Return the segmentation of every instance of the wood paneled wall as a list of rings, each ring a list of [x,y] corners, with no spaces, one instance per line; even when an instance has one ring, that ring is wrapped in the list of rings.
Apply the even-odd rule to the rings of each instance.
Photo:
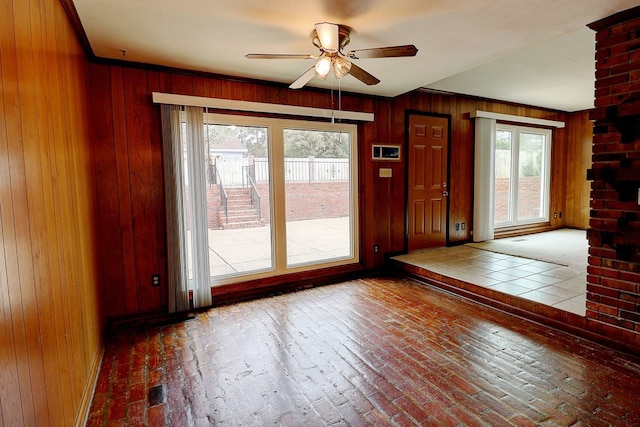
[[[68,426],[81,421],[78,417],[91,395],[95,370],[101,354],[101,336],[104,320],[98,282],[94,206],[94,189],[91,166],[88,107],[88,62],[59,2],[48,0],[2,0],[0,11],[0,391],[0,426]]]
[[[122,316],[164,310],[166,306],[166,246],[159,107],[151,103],[152,91],[219,98],[313,107],[330,108],[332,102],[328,93],[312,90],[293,90],[280,86],[133,68],[124,64],[100,65],[91,65],[93,127],[95,162],[98,184],[96,189],[100,230],[102,271],[106,287],[109,315]],[[412,111],[451,116],[449,239],[452,244],[471,240],[473,180],[473,121],[469,115],[472,111],[481,110],[555,120],[567,121],[568,128],[554,131],[551,212],[565,212],[568,180],[579,178],[581,185],[585,179],[581,172],[574,173],[569,150],[569,135],[588,134],[580,115],[574,121],[565,113],[456,96],[435,95],[416,91],[393,99],[384,99],[343,94],[342,109],[375,113],[375,122],[359,125],[359,148],[361,252],[361,262],[364,269],[371,270],[383,268],[386,254],[405,251],[405,162],[370,162],[371,143],[387,142],[405,144],[406,111]],[[378,178],[379,167],[392,168],[392,178]],[[151,287],[150,276],[155,273],[161,273],[161,287]],[[567,215],[552,222],[551,227],[564,227]],[[466,222],[466,230],[455,231],[455,222]],[[588,208],[588,196],[576,204]],[[272,285],[278,281],[268,280],[260,283]],[[373,245],[379,245],[380,253],[374,253]],[[573,210],[582,213],[583,208],[571,206]],[[303,280],[304,276],[297,275],[295,280]]]
[[[590,120],[588,110],[569,115],[568,119],[567,160],[566,197],[565,196],[566,208],[565,223],[567,227],[582,229],[586,230],[589,226],[590,206],[590,181],[587,181],[587,170],[592,166],[593,124]]]
[[[254,84],[214,78],[207,78],[174,73],[159,72],[123,66],[93,64],[91,68],[92,82],[92,122],[94,126],[94,162],[98,179],[96,188],[102,257],[102,270],[110,316],[122,316],[163,310],[167,305],[166,286],[166,247],[164,193],[161,141],[160,108],[151,102],[151,93],[155,91],[189,95],[326,108],[332,106],[329,95],[318,92],[293,91],[279,86]],[[342,102],[344,110],[374,111],[374,100],[344,95]],[[369,139],[379,140],[377,124],[360,125],[359,133]],[[158,273],[161,277],[161,287],[151,287],[151,275]],[[273,285],[267,279],[260,284]],[[297,275],[296,280],[305,279]]]
[[[404,117],[406,111],[414,111],[451,116],[450,148],[449,215],[448,231],[450,244],[469,242],[472,238],[473,210],[474,123],[469,114],[477,110],[567,122],[568,126],[583,126],[579,121],[568,122],[569,114],[545,109],[515,105],[499,102],[459,96],[426,93],[415,91],[394,99],[393,118],[394,127],[393,134],[394,141],[400,142],[404,141]],[[568,141],[567,134],[569,128],[553,130],[550,212],[560,212],[565,211],[565,206],[567,171],[575,166],[567,158]],[[402,235],[394,231],[394,245],[392,251],[402,250],[404,242]],[[565,226],[565,215],[551,220],[550,228],[559,228]],[[455,224],[463,222],[467,225],[466,229],[456,231]],[[395,206],[395,215],[403,214],[404,205]],[[588,208],[588,196],[581,202]]]

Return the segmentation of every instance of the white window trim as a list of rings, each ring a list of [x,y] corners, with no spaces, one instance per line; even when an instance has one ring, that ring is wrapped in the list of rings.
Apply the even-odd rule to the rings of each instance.
[[[365,122],[370,122],[374,121],[374,113],[339,110],[316,108],[278,104],[256,102],[192,96],[153,92],[152,99],[154,103],[159,104],[181,105],[204,107],[212,109],[235,111],[241,111],[305,117],[312,117],[330,119],[347,120]]]
[[[564,128],[566,122],[522,116],[521,116],[477,110],[470,113],[470,118],[485,118],[499,121],[503,121],[517,123],[525,125],[534,125],[552,128]]]
[[[544,223],[550,221],[550,185],[551,171],[552,131],[548,129],[496,123],[495,131],[505,130],[513,133],[513,143],[518,149],[514,149],[512,144],[512,149],[513,154],[512,158],[511,171],[510,200],[512,204],[512,211],[517,213],[517,199],[515,196],[515,187],[514,182],[517,182],[519,163],[519,134],[524,133],[542,134],[546,136],[543,148],[543,162],[541,174],[541,217],[527,220],[512,220],[515,216],[514,212],[510,215],[511,217],[509,222],[495,223],[493,228],[498,229],[516,226]]]
[[[205,117],[205,123],[210,123],[247,126],[258,126],[268,128],[269,135],[271,211],[272,223],[272,254],[274,258],[273,268],[259,271],[252,273],[216,278],[212,286],[221,286],[251,280],[305,271],[311,271],[330,267],[354,264],[359,262],[358,200],[357,124],[314,122],[310,121],[208,113]],[[286,247],[286,210],[285,195],[283,191],[274,191],[274,188],[283,188],[285,182],[283,165],[284,161],[284,144],[283,137],[285,128],[334,131],[342,131],[350,134],[350,180],[351,186],[350,190],[351,198],[350,202],[351,216],[350,224],[352,252],[351,256],[338,258],[323,262],[287,266]]]

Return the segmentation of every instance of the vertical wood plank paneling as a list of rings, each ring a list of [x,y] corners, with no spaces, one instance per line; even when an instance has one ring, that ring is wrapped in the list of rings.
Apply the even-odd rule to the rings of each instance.
[[[70,207],[70,196],[67,187],[71,175],[69,162],[68,125],[67,120],[70,116],[68,104],[72,101],[69,92],[67,73],[73,72],[75,85],[82,76],[77,70],[68,71],[68,63],[59,52],[73,51],[62,45],[61,41],[67,40],[64,30],[65,23],[60,21],[60,11],[56,9],[54,4],[49,4],[46,25],[50,46],[46,66],[50,74],[42,75],[46,79],[53,79],[57,84],[48,84],[50,96],[48,103],[56,106],[56,114],[49,115],[54,127],[48,139],[50,148],[51,180],[51,197],[53,204],[47,204],[48,210],[52,212],[52,241],[56,245],[52,250],[51,254],[60,254],[52,263],[55,267],[59,281],[52,280],[53,299],[59,360],[58,372],[61,378],[63,403],[61,409],[65,420],[72,419],[77,412],[76,402],[81,391],[82,384],[77,384],[78,376],[85,372],[75,364],[81,341],[79,326],[76,319],[78,310],[69,302],[73,297],[74,267],[71,254],[64,256],[68,251],[70,225],[61,223],[64,219],[74,215]],[[72,224],[73,230],[80,227],[76,224]],[[81,244],[77,240],[73,246]]]
[[[132,219],[131,178],[129,144],[127,133],[129,126],[136,126],[132,117],[128,122],[126,112],[126,104],[129,100],[125,91],[124,70],[120,67],[111,67],[111,94],[113,110],[111,126],[113,125],[115,161],[116,159],[117,193],[105,197],[116,197],[114,205],[118,207],[118,211],[114,212],[114,216],[118,215],[117,229],[121,235],[121,249],[122,256],[121,261],[124,271],[124,285],[125,305],[127,312],[138,311],[138,290],[135,251],[134,223]]]
[[[51,199],[46,195],[51,193],[49,184],[51,173],[49,161],[51,144],[41,142],[47,140],[50,134],[47,121],[48,114],[44,114],[50,101],[46,76],[37,73],[34,77],[35,85],[34,89],[35,115],[30,123],[22,122],[34,130],[34,139],[24,146],[29,153],[25,156],[32,159],[32,166],[28,181],[29,206],[52,206]],[[32,221],[31,238],[34,256],[33,261],[34,278],[38,316],[38,331],[46,330],[48,326],[55,332],[55,319],[53,311],[53,291],[56,279],[52,274],[50,266],[50,251],[48,210],[38,210],[31,214]],[[39,337],[43,360],[43,369],[45,384],[44,392],[47,398],[42,403],[47,405],[49,421],[53,424],[63,423],[64,412],[61,400],[61,387],[56,337],[55,333],[47,333]],[[43,40],[42,11],[38,0],[29,1],[30,10],[32,47],[31,67],[35,70],[47,68],[42,56],[45,50]]]
[[[160,290],[149,288],[149,273],[159,271],[164,274],[166,251],[166,238],[164,234],[164,206],[159,125],[157,107],[150,102],[149,93],[159,87],[163,91],[181,94],[322,107],[331,107],[331,93],[312,90],[293,91],[277,86],[255,82],[247,83],[222,79],[129,69],[121,66],[111,66],[111,74],[103,71],[104,65],[92,66],[93,86],[100,88],[97,103],[103,95],[109,98],[105,103],[112,110],[103,114],[113,118],[111,137],[116,157],[117,196],[108,194],[108,185],[98,189],[98,200],[113,198],[112,207],[118,210],[117,222],[111,215],[103,226],[106,230],[118,230],[122,250],[104,257],[105,271],[110,264],[116,270],[124,265],[126,286],[113,285],[115,302],[109,304],[109,315],[119,316],[163,309],[166,305],[166,289],[163,282]],[[415,92],[392,99],[368,98],[343,94],[343,109],[373,111],[376,116],[375,122],[359,125],[359,171],[362,200],[360,206],[361,246],[361,262],[368,269],[383,267],[385,253],[403,251],[405,247],[405,164],[371,162],[370,149],[373,142],[405,143],[405,111],[412,110],[451,116],[450,203],[450,243],[460,243],[471,239],[473,179],[473,122],[469,117],[470,111],[482,110],[561,120],[565,118],[565,114],[533,107],[519,106],[492,101],[453,96]],[[99,177],[105,176],[105,181],[111,180],[113,164],[107,163],[97,165]],[[394,173],[392,179],[381,179],[376,175],[380,166],[391,167]],[[455,231],[455,222],[466,222],[466,230]],[[554,182],[553,198],[563,197]],[[376,244],[380,246],[380,253],[374,255],[373,248]],[[111,81],[110,94],[107,88],[104,78]],[[561,174],[565,166],[559,164],[558,170]],[[92,121],[100,121],[101,112]],[[146,95],[136,88],[145,88]],[[147,221],[150,228],[140,224]]]
[[[173,74],[172,73],[171,78],[172,89],[173,93],[189,95],[193,94],[193,77],[185,75],[179,74],[181,75]]]
[[[205,78],[201,77],[194,77],[193,80],[193,95],[196,96],[205,96],[206,91],[205,88]]]
[[[68,327],[70,337],[68,350],[70,363],[73,368],[70,372],[73,392],[73,404],[76,414],[79,406],[87,396],[87,379],[96,360],[96,348],[99,348],[102,329],[102,313],[96,279],[96,256],[94,235],[95,225],[95,212],[93,208],[93,178],[90,164],[91,160],[90,125],[88,119],[88,71],[87,62],[79,47],[73,31],[67,24],[67,19],[62,10],[58,9],[56,16],[56,27],[59,39],[64,45],[63,51],[68,55],[68,64],[62,68],[59,98],[64,116],[63,126],[65,143],[59,156],[59,163],[64,173],[66,188],[60,188],[61,199],[65,201],[62,212],[69,212],[59,217],[58,228],[68,230],[63,234],[64,252],[69,254],[63,257],[69,280],[66,293],[69,297],[66,308]]]
[[[25,341],[21,307],[18,303],[20,289],[17,280],[19,276],[16,252],[15,219],[12,197],[12,186],[11,157],[16,154],[10,141],[17,137],[15,129],[20,117],[19,100],[17,93],[17,81],[15,39],[12,2],[3,1],[1,13],[7,18],[0,28],[0,71],[2,75],[2,99],[0,129],[0,234],[2,240],[0,247],[0,305],[2,323],[0,327],[0,335],[3,343],[0,347],[0,406],[2,406],[2,417],[0,421],[3,425],[25,425],[35,422],[33,403],[29,398],[31,384],[25,360],[16,358],[16,353],[26,354]],[[25,391],[20,390],[23,382]]]
[[[72,425],[80,413],[80,403],[90,387],[91,368],[99,356],[100,338],[104,323],[99,295],[97,260],[94,244],[93,193],[86,191],[93,183],[88,155],[91,149],[86,101],[90,97],[87,90],[88,64],[60,3],[47,0],[3,0],[0,4],[0,73],[1,77],[0,140],[0,313],[2,346],[0,354],[0,425]]]
[[[23,122],[30,123],[34,116],[32,96],[33,82],[32,66],[27,63],[32,53],[30,46],[31,42],[28,3],[14,4],[12,17],[15,27],[15,78],[16,86],[10,89],[16,92],[16,115],[7,121],[10,128],[8,140],[9,144],[9,156],[11,175],[11,197],[14,214],[15,271],[13,280],[9,279],[11,299],[15,301],[14,310],[14,329],[16,325],[17,357],[20,369],[20,384],[28,390],[22,396],[24,409],[28,411],[25,415],[25,421],[35,423],[43,420],[41,413],[46,406],[42,392],[43,381],[42,354],[34,339],[38,338],[40,333],[37,323],[37,309],[35,301],[35,287],[31,262],[32,257],[30,237],[30,222],[27,195],[27,184],[26,163],[31,159],[25,159],[24,146],[29,143],[29,130]]]
[[[567,143],[567,159],[571,160],[566,162],[568,167],[567,176],[565,224],[569,227],[587,229],[589,225],[589,204],[584,202],[590,199],[590,182],[586,180],[586,170],[591,167],[591,158],[593,138],[593,125],[589,120],[589,116],[587,111],[572,113],[568,118]]]
[[[51,358],[55,357],[54,367],[45,367],[48,373],[51,369],[59,380],[59,390],[47,391],[51,396],[50,403],[54,409],[51,413],[52,417],[52,424],[60,424],[74,416],[72,385],[66,341],[67,332],[64,317],[54,315],[65,311],[63,304],[64,291],[62,286],[60,262],[49,254],[49,274],[46,280],[50,286],[43,286],[51,294],[44,300],[50,303],[53,316],[51,328],[53,333],[47,334],[47,338],[53,342],[50,344]],[[45,207],[49,206],[46,217],[46,226],[48,245],[47,254],[59,253],[60,243],[60,228],[57,223],[59,216],[56,211],[58,201],[54,195],[59,193],[54,183],[59,172],[55,161],[62,127],[56,114],[38,114],[42,123],[39,139],[43,141],[51,136],[51,143],[43,146],[41,153],[41,163],[43,167],[43,176],[52,178],[42,180]],[[42,69],[49,68],[55,75],[60,65],[57,56],[51,54],[55,50],[55,5],[50,2],[45,2],[40,17],[43,45],[41,49],[37,49],[39,59],[36,67]],[[44,95],[40,99],[39,111],[44,111],[60,97],[60,85],[50,85],[45,74],[41,74],[40,92]]]
[[[550,184],[551,188],[550,203],[549,207],[551,219],[551,224],[556,227],[562,227],[565,219],[557,215],[555,219],[553,214],[564,212],[565,208],[567,181],[566,180],[568,165],[566,164],[567,142],[565,129],[557,129],[553,131],[552,141],[551,164],[551,180]]]
[[[400,134],[404,129],[404,118],[401,122],[397,117],[404,117],[403,112],[407,110],[420,111],[427,113],[451,115],[452,119],[450,173],[450,184],[449,230],[451,243],[457,243],[470,240],[470,235],[472,219],[473,169],[473,128],[469,113],[476,110],[490,111],[518,115],[523,115],[554,120],[566,120],[567,114],[532,107],[520,106],[493,101],[476,99],[459,96],[445,96],[417,92],[400,96],[393,100],[394,107],[393,118],[394,134]],[[553,165],[555,178],[551,190],[551,202],[563,206],[565,194],[563,187],[566,183],[564,176],[567,166],[562,155],[558,163]],[[466,230],[455,231],[455,222],[463,222],[467,224]],[[565,144],[566,140],[562,133],[559,133],[558,144]],[[582,206],[588,206],[588,199],[581,200]]]
[[[220,98],[221,96],[221,87],[219,83],[218,79],[208,79],[205,83],[205,93],[207,97],[216,98]]]
[[[146,71],[134,69],[124,71],[124,94],[126,109],[126,138],[128,151],[124,151],[129,167],[128,185],[129,195],[123,193],[121,199],[131,204],[131,217],[133,232],[134,261],[135,265],[136,280],[127,287],[128,300],[135,301],[135,310],[145,311],[158,308],[153,306],[154,300],[151,296],[154,292],[151,288],[151,274],[155,273],[153,268],[156,255],[153,249],[157,246],[156,239],[154,218],[155,204],[153,198],[153,175],[151,167],[152,163],[149,121],[149,113],[150,105]]]
[[[113,259],[123,260],[123,255],[120,222],[120,207],[118,201],[118,180],[116,156],[116,141],[113,123],[116,118],[116,109],[112,104],[112,93],[118,93],[112,88],[111,67],[91,65],[92,85],[91,110],[93,119],[92,126],[94,144],[93,155],[93,164],[97,172],[95,193],[100,195],[96,200],[97,212],[99,224],[104,224],[98,230],[102,253],[109,253]],[[123,262],[113,263],[107,257],[101,256],[101,274],[107,305],[112,310],[119,312],[126,312],[126,303],[122,297],[125,293],[125,275]]]
[[[156,255],[151,257],[151,273],[159,273],[161,278],[167,278],[166,230],[166,218],[164,191],[162,145],[160,110],[159,106],[148,109],[149,121],[151,158],[152,188],[152,195],[155,231],[155,246],[151,252]],[[154,309],[160,308],[165,309],[167,305],[167,285],[166,280],[161,280],[160,287],[151,288],[149,308]],[[150,72],[148,76],[148,88],[150,92],[163,90],[158,72]]]

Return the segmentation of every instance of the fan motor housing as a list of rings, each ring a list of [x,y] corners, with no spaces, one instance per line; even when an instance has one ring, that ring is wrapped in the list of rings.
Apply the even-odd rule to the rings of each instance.
[[[350,41],[350,36],[351,28],[340,24],[335,24],[338,26],[338,30],[339,50],[342,50]],[[313,44],[320,49],[323,50],[322,45],[319,39],[316,29],[311,31],[311,36]]]

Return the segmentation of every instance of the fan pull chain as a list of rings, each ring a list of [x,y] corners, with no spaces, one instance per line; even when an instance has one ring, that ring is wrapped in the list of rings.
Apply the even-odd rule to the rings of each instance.
[[[334,86],[333,77],[331,80],[331,123],[334,124]]]
[[[339,78],[338,80],[338,106],[339,116],[339,120],[340,122],[341,112],[341,83]]]

